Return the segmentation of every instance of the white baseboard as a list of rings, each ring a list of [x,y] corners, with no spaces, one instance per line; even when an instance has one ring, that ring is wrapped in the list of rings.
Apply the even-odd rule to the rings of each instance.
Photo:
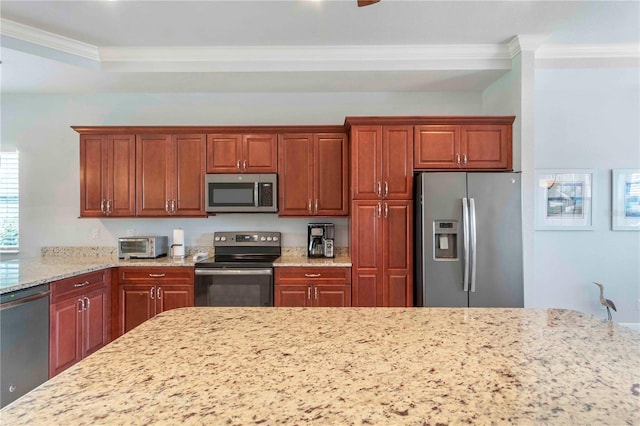
[[[640,332],[640,323],[619,323],[619,325],[630,328],[631,329],[637,332]]]

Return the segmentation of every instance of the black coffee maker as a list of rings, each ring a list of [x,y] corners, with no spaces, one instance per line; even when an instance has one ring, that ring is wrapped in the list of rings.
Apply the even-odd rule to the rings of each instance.
[[[310,223],[308,226],[308,257],[315,258],[331,258],[335,257],[334,250],[334,245],[335,231],[334,224],[330,223]]]

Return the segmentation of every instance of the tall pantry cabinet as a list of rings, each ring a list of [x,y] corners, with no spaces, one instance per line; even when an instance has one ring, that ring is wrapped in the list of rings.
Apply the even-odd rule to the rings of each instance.
[[[362,119],[362,123],[350,125],[351,147],[351,197],[352,201],[351,218],[352,298],[352,306],[413,306],[413,246],[412,242],[413,226],[413,126],[368,124]]]

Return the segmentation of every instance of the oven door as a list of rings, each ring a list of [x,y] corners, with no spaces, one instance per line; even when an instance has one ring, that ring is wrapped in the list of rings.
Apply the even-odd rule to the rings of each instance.
[[[215,269],[196,268],[195,273],[195,306],[246,307],[273,306],[273,268],[247,268],[229,269],[223,268]]]

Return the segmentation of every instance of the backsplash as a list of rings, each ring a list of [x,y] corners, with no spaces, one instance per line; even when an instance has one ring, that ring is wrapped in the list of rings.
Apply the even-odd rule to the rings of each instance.
[[[66,257],[117,257],[117,248],[108,246],[48,246],[41,248],[41,257],[48,257],[62,256]],[[214,256],[214,248],[210,246],[186,246],[186,257],[190,257],[197,253],[203,252],[207,252],[209,256]],[[307,247],[282,247],[282,255],[289,256],[307,256]],[[349,247],[335,247],[335,253],[336,257],[344,256],[348,256],[349,252]]]

